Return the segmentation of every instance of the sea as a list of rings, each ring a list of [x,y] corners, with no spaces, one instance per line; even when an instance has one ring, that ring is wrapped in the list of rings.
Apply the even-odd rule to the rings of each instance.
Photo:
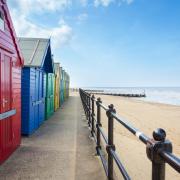
[[[151,102],[160,103],[165,104],[176,105],[180,106],[180,87],[93,87],[89,88],[84,88],[94,90],[103,91],[106,93],[122,93],[126,94],[130,93],[141,94],[145,93],[147,97],[143,98],[138,98],[139,100]]]

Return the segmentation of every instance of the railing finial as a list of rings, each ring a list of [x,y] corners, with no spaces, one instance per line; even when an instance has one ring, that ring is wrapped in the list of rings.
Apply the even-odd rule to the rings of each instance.
[[[148,158],[151,160],[152,164],[152,180],[165,180],[165,162],[166,162],[160,155],[160,151],[162,151],[172,153],[172,145],[170,141],[166,140],[166,133],[163,129],[159,128],[153,132],[153,139],[147,144],[146,151]]]
[[[112,116],[112,113],[116,113],[116,111],[113,104],[111,104],[107,107],[109,108],[106,113],[107,116],[110,117]]]
[[[102,101],[100,97],[98,98],[97,99],[98,103],[102,103]]]
[[[157,129],[153,132],[153,136],[154,140],[159,141],[165,141],[166,135],[166,133],[164,129],[159,128]]]

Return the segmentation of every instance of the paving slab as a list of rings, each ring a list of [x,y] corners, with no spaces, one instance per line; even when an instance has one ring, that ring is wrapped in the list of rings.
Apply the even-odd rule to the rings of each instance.
[[[90,136],[90,132],[88,129],[87,125],[79,96],[70,96],[63,106],[30,137],[23,137],[21,146],[13,154],[4,164],[0,166],[0,180],[69,180],[102,180],[106,179],[101,162],[97,156],[95,156],[95,145]]]

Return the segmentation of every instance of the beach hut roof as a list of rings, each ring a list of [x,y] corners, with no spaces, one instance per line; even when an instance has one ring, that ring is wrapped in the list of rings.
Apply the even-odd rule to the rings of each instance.
[[[54,67],[55,73],[56,75],[58,71],[59,68],[60,70],[60,63],[54,63]]]
[[[49,73],[53,73],[54,71],[54,65],[52,56],[51,52],[50,39],[40,38],[19,38],[19,42],[22,53],[24,57],[24,66],[29,67],[36,67],[44,69],[45,71]]]
[[[14,46],[17,53],[19,64],[22,65],[24,64],[24,60],[22,55],[20,49],[16,35],[12,20],[10,15],[6,0],[0,0],[0,9],[3,13],[3,16],[7,23],[7,25],[9,29],[10,37],[13,41]],[[5,48],[3,43],[1,42],[3,42],[5,41],[0,42],[0,47],[5,50],[13,54],[15,53],[13,51],[10,47],[10,49],[7,47],[5,45]],[[6,45],[10,43],[8,41],[8,43]]]

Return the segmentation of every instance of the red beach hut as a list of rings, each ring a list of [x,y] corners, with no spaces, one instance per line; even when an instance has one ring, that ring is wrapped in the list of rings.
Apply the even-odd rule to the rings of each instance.
[[[23,64],[23,59],[21,55],[20,50],[12,22],[7,5],[6,0],[0,0],[0,164],[9,157],[12,152],[20,145],[21,139],[21,68]]]

